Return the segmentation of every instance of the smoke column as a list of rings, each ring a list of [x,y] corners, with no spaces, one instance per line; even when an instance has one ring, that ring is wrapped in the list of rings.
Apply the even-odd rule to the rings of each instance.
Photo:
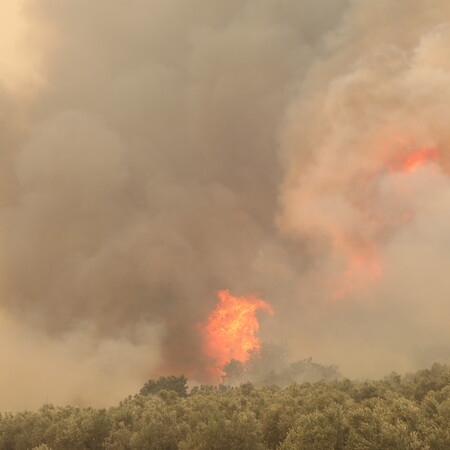
[[[449,362],[450,355],[448,319],[450,315],[449,286],[445,274],[449,244],[447,207],[450,197],[448,163],[450,133],[446,124],[449,62],[444,52],[450,38],[449,6],[442,2],[379,2],[364,1],[352,3],[341,23],[327,38],[328,56],[312,63],[299,92],[288,113],[283,133],[283,158],[286,175],[281,194],[282,210],[278,222],[283,231],[304,244],[310,257],[308,268],[299,282],[299,294],[307,285],[306,298],[302,303],[307,320],[302,338],[303,348],[328,361],[335,357],[344,372],[365,376],[390,370],[410,370],[438,360]],[[321,331],[319,337],[313,328],[318,324]]]
[[[196,324],[203,323],[216,305],[216,290],[228,289],[237,296],[256,291],[277,311],[274,317],[261,317],[260,337],[264,340],[288,340],[294,356],[337,365],[346,376],[376,376],[392,370],[412,370],[436,360],[449,361],[449,255],[448,104],[450,6],[442,0],[286,1],[129,0],[126,6],[119,0],[4,0],[0,12],[9,27],[2,27],[5,59],[1,67],[0,106],[0,339],[5,370],[0,376],[0,394],[3,409],[35,408],[44,402],[107,405],[135,391],[151,376],[183,373],[195,382],[209,381],[207,369],[211,364]],[[419,164],[413,158],[428,148]],[[416,170],[399,170],[410,163]]]

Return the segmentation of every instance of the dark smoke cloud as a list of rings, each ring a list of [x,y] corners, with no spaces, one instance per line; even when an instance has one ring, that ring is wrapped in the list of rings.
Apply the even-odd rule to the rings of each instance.
[[[376,149],[388,133],[413,129],[416,145],[436,145],[445,150],[450,138],[447,131],[448,27],[441,24],[450,18],[449,6],[441,0],[425,1],[251,0],[212,1],[112,0],[24,0],[24,15],[29,31],[25,43],[37,69],[12,87],[7,82],[0,92],[1,190],[0,194],[2,354],[10,371],[0,379],[5,408],[34,407],[45,401],[108,404],[138,389],[151,375],[183,373],[197,381],[205,381],[205,363],[196,327],[216,305],[215,290],[227,288],[236,294],[257,293],[275,307],[275,318],[261,318],[263,339],[287,339],[296,359],[310,357],[327,365],[338,364],[344,375],[366,376],[392,370],[411,370],[433,358],[447,358],[448,326],[446,259],[448,181],[444,172],[430,182],[424,174],[414,186],[421,200],[414,207],[415,219],[385,239],[369,229],[363,237],[380,246],[388,274],[367,293],[355,293],[340,303],[329,301],[328,282],[340,271],[339,260],[330,248],[330,224],[336,223],[340,232],[361,229],[364,225],[348,206],[348,193],[354,190],[354,174],[377,165]],[[377,213],[396,210],[389,191],[392,176],[376,186]]]
[[[195,379],[204,381],[202,345],[195,326],[215,307],[215,290],[226,287],[238,292],[277,290],[268,280],[271,273],[285,272],[284,251],[279,245],[274,223],[281,172],[277,156],[277,135],[285,107],[313,59],[321,52],[323,35],[336,24],[344,2],[246,1],[130,1],[52,1],[24,2],[24,12],[28,25],[34,25],[26,41],[31,53],[40,53],[40,74],[25,100],[19,97],[19,88],[11,93],[11,106],[20,98],[23,129],[16,130],[6,121],[2,127],[6,164],[4,205],[0,215],[3,269],[1,306],[10,331],[7,339],[13,373],[24,367],[39,374],[25,381],[36,391],[45,391],[49,401],[105,402],[105,394],[93,388],[96,380],[115,391],[109,402],[134,390],[151,375],[182,372]],[[36,405],[46,399],[34,393],[25,405]],[[16,389],[5,407],[16,407],[19,394]],[[53,377],[43,380],[48,372],[65,375],[55,386]],[[49,367],[36,369],[35,360],[46,360]],[[120,384],[125,365],[127,381]],[[272,261],[277,251],[282,262]],[[116,374],[110,382],[105,372]]]

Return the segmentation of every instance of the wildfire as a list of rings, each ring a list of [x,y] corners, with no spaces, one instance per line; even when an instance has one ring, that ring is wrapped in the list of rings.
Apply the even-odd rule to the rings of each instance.
[[[381,253],[378,249],[380,242],[397,229],[413,219],[414,211],[411,206],[415,203],[411,197],[415,194],[412,186],[414,182],[413,174],[426,167],[432,174],[437,170],[436,165],[429,165],[429,163],[439,164],[441,157],[439,150],[433,147],[424,147],[414,151],[404,151],[402,157],[393,161],[391,160],[377,171],[367,176],[364,183],[371,186],[381,186],[381,181],[387,176],[395,177],[392,189],[389,196],[395,200],[396,204],[395,208],[386,208],[384,204],[387,197],[382,197],[378,188],[371,191],[372,198],[377,199],[375,202],[366,200],[355,202],[355,210],[359,216],[362,230],[373,230],[368,233],[362,232],[360,236],[356,230],[356,235],[342,236],[341,230],[334,230],[334,241],[335,249],[345,255],[345,267],[333,289],[332,299],[340,299],[353,292],[363,290],[381,276],[383,272],[383,262]],[[408,175],[408,177],[399,177],[402,175]],[[365,192],[364,187],[360,192]]]
[[[245,362],[249,359],[251,351],[260,350],[260,339],[255,335],[259,329],[259,323],[255,314],[257,310],[261,309],[272,315],[274,311],[269,304],[264,301],[252,296],[244,297],[235,297],[230,294],[229,290],[221,290],[216,293],[220,300],[215,310],[209,315],[207,323],[201,326],[205,341],[204,351],[214,362],[214,367],[210,370],[221,379],[225,374],[222,369],[233,359],[241,362]]]

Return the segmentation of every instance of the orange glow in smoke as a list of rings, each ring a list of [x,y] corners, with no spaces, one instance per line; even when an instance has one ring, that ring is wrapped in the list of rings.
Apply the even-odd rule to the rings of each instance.
[[[379,171],[366,176],[364,184],[372,185],[388,173],[394,176],[409,175],[408,178],[398,178],[397,188],[393,195],[397,198],[398,204],[394,210],[379,208],[371,202],[363,201],[356,208],[361,218],[362,230],[367,229],[373,230],[369,233],[359,235],[342,235],[340,230],[336,230],[333,237],[335,249],[345,257],[344,269],[338,276],[338,280],[333,287],[332,300],[341,299],[354,292],[362,291],[383,275],[383,262],[381,253],[378,249],[380,237],[388,235],[414,218],[414,211],[410,209],[412,192],[410,187],[414,182],[413,175],[429,163],[440,163],[441,155],[438,149],[433,147],[423,147],[416,151],[404,152],[401,158],[384,164]],[[433,173],[437,170],[435,165],[426,167]]]
[[[336,288],[333,297],[336,300],[340,299],[353,292],[363,290],[371,283],[382,276],[382,267],[381,258],[376,253],[372,252],[368,253],[361,252],[348,255],[348,260],[346,264],[346,268],[343,274],[343,278]]]
[[[205,338],[205,345],[204,349],[206,354],[214,360],[214,366],[210,371],[221,379],[225,374],[223,368],[233,359],[242,362],[247,361],[250,357],[250,352],[260,350],[260,339],[255,335],[259,329],[259,324],[255,314],[258,309],[265,310],[268,314],[273,314],[273,310],[269,304],[253,296],[245,297],[235,297],[230,294],[229,290],[222,290],[217,292],[217,294],[220,300],[215,310],[209,315],[207,323],[201,327]]]
[[[439,161],[441,156],[439,150],[435,148],[429,148],[425,147],[406,156],[400,163],[393,165],[393,169],[398,172],[412,173],[417,171],[421,167],[428,162],[435,162]]]

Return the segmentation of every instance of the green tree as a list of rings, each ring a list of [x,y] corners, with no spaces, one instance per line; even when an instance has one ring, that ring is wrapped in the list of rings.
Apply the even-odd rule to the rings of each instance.
[[[177,450],[180,442],[187,436],[189,429],[188,425],[182,421],[178,419],[176,411],[171,406],[159,401],[157,405],[153,402],[148,404],[141,417],[138,425],[131,438],[130,444],[132,449],[165,450]]]
[[[156,395],[163,390],[176,392],[179,396],[183,397],[187,397],[187,378],[183,375],[175,376],[161,377],[157,380],[148,380],[140,390],[140,394],[145,396],[152,395]]]
[[[335,404],[326,408],[322,411],[317,411],[300,417],[295,426],[289,433],[280,448],[283,450],[306,449],[311,450],[342,450],[346,448],[345,446],[348,436],[349,430],[345,420],[343,411],[340,405]]]

